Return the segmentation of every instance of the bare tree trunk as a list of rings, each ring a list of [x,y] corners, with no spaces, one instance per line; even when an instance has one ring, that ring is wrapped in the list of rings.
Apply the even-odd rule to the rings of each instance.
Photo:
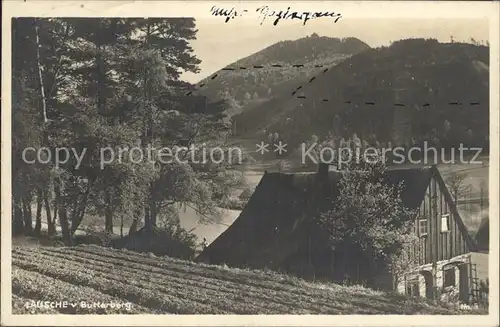
[[[55,196],[54,207],[54,225],[56,225],[56,220],[58,216],[58,211],[60,199],[60,194],[57,189],[57,187],[54,181],[54,192]]]
[[[12,234],[15,235],[20,235],[24,233],[24,220],[22,208],[22,205],[19,200],[20,199],[14,198],[13,213],[12,230]]]
[[[37,189],[37,207],[36,216],[35,233],[36,235],[40,235],[41,229],[41,217],[43,202],[42,192],[41,189]]]
[[[60,71],[61,71],[62,63],[64,57],[60,53],[59,55],[59,59],[57,64],[55,67],[55,71],[53,77],[52,83],[47,87],[46,97],[47,99],[51,99],[52,98],[52,94],[57,93],[58,83],[57,83]],[[62,44],[66,44],[66,42],[69,36],[70,28],[70,24],[66,23],[65,26],[65,30],[64,37],[62,43]]]
[[[96,57],[97,69],[97,81],[98,85],[97,92],[97,102],[99,113],[104,114],[106,113],[105,106],[106,101],[104,91],[105,93],[105,83],[106,83],[105,79],[104,62],[102,54],[102,46],[98,45],[97,53]]]
[[[129,231],[128,235],[130,236],[137,232],[138,222],[138,217],[134,217],[133,221],[129,229]]]
[[[78,222],[75,226],[76,226],[75,232],[74,230],[73,233],[76,232],[76,228],[77,230],[83,220],[85,213],[88,200],[88,195],[87,195],[84,200],[83,205],[82,203],[80,210],[78,218],[77,216]]]
[[[27,199],[25,196],[22,200],[22,205],[25,231],[27,235],[31,235],[33,231],[32,220],[32,218],[30,212],[29,207],[31,204]]]
[[[74,231],[76,231],[77,227],[77,220],[76,218],[78,214],[78,196],[74,201],[72,210],[70,211],[71,213],[70,217],[71,217],[68,222],[70,222],[71,228],[70,226],[71,234],[74,235]]]
[[[55,216],[53,220],[51,214],[50,202],[48,196],[49,191],[47,190],[43,192],[43,197],[45,208],[47,221],[48,227],[48,235],[51,236],[56,234],[55,221]]]
[[[112,233],[113,231],[113,213],[109,206],[107,207],[105,211],[105,230]]]
[[[150,231],[151,229],[152,231],[151,219],[150,214],[150,210],[149,206],[146,206],[144,210],[145,225],[145,229]]]
[[[157,205],[155,201],[153,200],[151,201],[150,210],[150,221],[151,227],[156,227],[157,225]]]
[[[105,201],[106,205],[105,212],[105,230],[112,233],[113,231],[113,213],[110,194],[108,190],[106,190],[105,193]]]
[[[66,208],[62,205],[59,209],[59,218],[62,232],[63,240],[64,243],[69,246],[73,245],[73,239],[70,231]]]
[[[157,212],[154,200],[153,201],[154,195],[153,196],[154,188],[154,182],[151,182],[149,190],[149,196],[148,203],[145,210],[145,226],[146,230],[151,231],[156,225],[156,220]],[[148,75],[150,71],[150,67],[146,67],[144,71],[144,95],[150,104],[152,100],[152,89],[151,80]],[[145,145],[153,140],[153,130],[152,113],[148,111],[145,121]],[[149,49],[151,38],[151,25],[148,20],[146,28],[145,43],[145,47]]]
[[[42,68],[40,52],[40,47],[41,47],[39,35],[39,27],[35,19],[35,29],[36,51],[37,61],[38,75],[40,87],[41,100],[42,108],[42,114],[43,122],[47,124],[47,110],[46,101],[45,90],[42,72],[43,68]]]
[[[30,222],[32,222],[32,205],[31,207],[32,203],[32,200],[31,195],[27,200],[27,206],[28,214],[30,218]]]
[[[130,236],[137,232],[137,228],[138,226],[139,220],[142,214],[142,208],[138,208],[135,213],[133,219],[132,223],[129,229],[128,235]]]
[[[81,202],[80,203],[77,207],[75,203],[75,209],[76,209],[73,215],[72,219],[71,230],[71,234],[74,235],[74,234],[80,225],[83,220],[90,193],[93,184],[93,180],[92,182],[90,182]]]
[[[58,199],[58,207],[59,221],[61,226],[63,241],[65,244],[70,246],[73,245],[73,240],[69,225],[66,207],[65,206],[65,201],[64,201],[61,193],[60,182],[59,180],[56,180],[55,185],[56,198]]]

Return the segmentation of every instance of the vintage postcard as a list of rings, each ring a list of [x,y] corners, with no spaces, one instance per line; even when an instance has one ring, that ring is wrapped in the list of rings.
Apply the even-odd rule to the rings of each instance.
[[[2,2],[2,115],[1,324],[7,326],[117,326],[235,326],[258,325],[303,326],[498,326],[499,108],[499,2],[378,2],[134,1],[10,1]]]

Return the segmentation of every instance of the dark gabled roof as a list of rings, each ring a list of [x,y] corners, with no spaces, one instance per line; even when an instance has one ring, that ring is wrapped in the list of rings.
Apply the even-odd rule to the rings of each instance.
[[[323,210],[325,204],[335,200],[340,172],[334,171],[320,170],[320,173],[298,174],[265,173],[246,206],[234,223],[213,242],[199,255],[196,261],[216,263],[227,263],[231,265],[246,265],[251,266],[255,264],[277,262],[283,259],[288,255],[299,248],[305,228],[303,222],[314,217]],[[433,175],[440,174],[435,167],[388,169],[386,173],[388,183],[393,185],[403,183],[401,198],[404,205],[410,209],[417,209],[424,199],[426,190]]]
[[[308,203],[315,193],[314,188],[318,185],[314,182],[316,174],[298,175],[274,173],[265,173],[249,201],[235,222],[213,242],[198,256],[197,261],[205,261],[209,258],[211,262],[225,262],[235,264],[251,265],[252,258],[256,256],[263,260],[266,254],[273,251],[269,243],[276,238],[277,231],[282,237],[286,234],[293,235],[301,220],[307,217]]]

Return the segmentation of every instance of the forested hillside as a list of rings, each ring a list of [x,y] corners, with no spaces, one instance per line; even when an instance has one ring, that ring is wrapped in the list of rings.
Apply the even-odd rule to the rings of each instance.
[[[369,48],[365,43],[355,38],[347,38],[343,39],[326,37],[321,37],[314,33],[311,36],[295,40],[280,41],[247,57],[230,64],[222,70],[216,72],[209,77],[199,82],[198,85],[203,85],[198,91],[214,99],[229,99],[232,104],[230,108],[230,114],[234,114],[251,108],[285,91],[292,90],[300,83],[301,79],[310,77],[321,71],[322,67],[332,67],[353,55]]]
[[[406,145],[417,144],[427,141],[431,144],[447,147],[461,143],[487,147],[489,128],[489,46],[460,43],[440,43],[436,40],[410,39],[396,42],[390,46],[367,50],[348,59],[328,70],[322,70],[312,79],[304,79],[299,89],[285,92],[279,96],[235,117],[237,135],[260,138],[263,133],[276,132],[290,144],[295,144],[309,140],[312,135],[323,136],[330,135],[347,137],[355,133],[363,139],[372,142],[389,142]]]

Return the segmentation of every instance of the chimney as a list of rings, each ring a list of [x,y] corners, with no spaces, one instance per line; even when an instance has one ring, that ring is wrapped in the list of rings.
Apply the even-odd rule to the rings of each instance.
[[[318,166],[318,170],[316,176],[316,184],[318,188],[317,190],[319,193],[320,198],[322,199],[326,196],[331,193],[329,179],[330,181],[329,170],[329,164],[325,163],[319,163]]]
[[[326,178],[328,177],[329,165],[325,163],[320,162],[318,165],[318,173],[317,171],[318,177],[322,178]]]

